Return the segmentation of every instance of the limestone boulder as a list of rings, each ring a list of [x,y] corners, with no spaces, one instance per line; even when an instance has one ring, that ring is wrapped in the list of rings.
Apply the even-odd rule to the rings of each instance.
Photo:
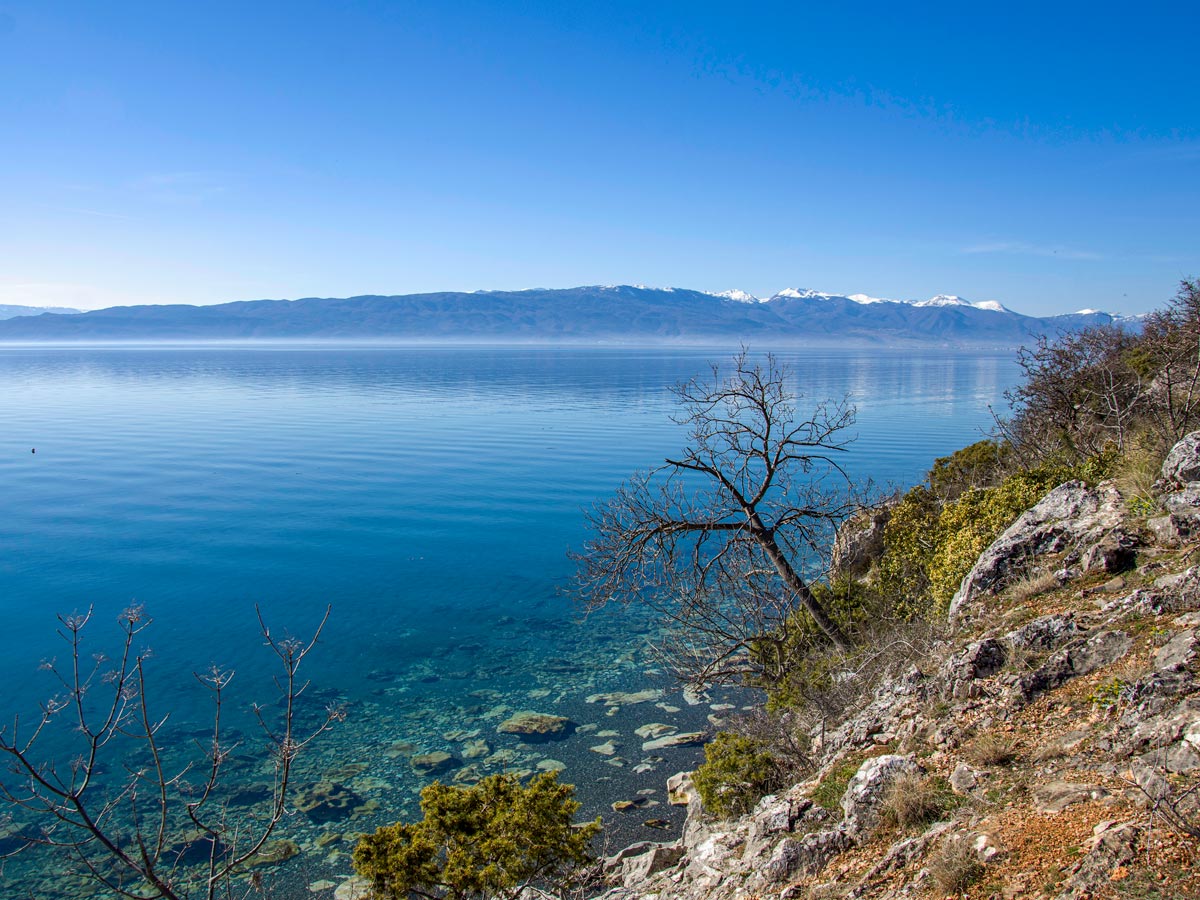
[[[1165,484],[1178,486],[1200,481],[1200,430],[1189,434],[1175,444],[1164,460],[1161,471],[1161,479]]]
[[[965,578],[950,604],[950,617],[954,619],[985,597],[999,591],[1024,571],[1028,560],[1044,554],[1060,552],[1072,547],[1086,547],[1096,543],[1120,524],[1123,512],[1123,502],[1120,494],[1109,482],[1092,489],[1081,481],[1071,481],[1053,489],[1030,509],[1025,512],[988,547]]]
[[[1010,632],[1004,637],[1004,641],[1015,649],[1039,651],[1050,651],[1056,649],[1079,635],[1081,630],[1070,614],[1053,614],[1038,618]]]
[[[760,870],[761,878],[769,884],[779,884],[798,874],[809,876],[819,873],[833,857],[851,847],[853,842],[846,829],[838,829],[809,833],[798,839],[786,838],[778,846],[770,858]]]
[[[911,756],[889,754],[867,759],[852,778],[840,802],[845,817],[843,825],[850,835],[859,836],[873,828],[879,822],[880,810],[888,790],[896,779],[903,775],[919,773],[920,769]]]
[[[832,568],[835,573],[860,578],[867,574],[874,562],[882,556],[884,545],[884,529],[891,516],[890,505],[881,508],[863,509],[845,521],[837,531],[832,550]]]
[[[1194,483],[1164,497],[1163,504],[1168,515],[1169,531],[1177,539],[1187,539],[1200,533],[1200,484]]]

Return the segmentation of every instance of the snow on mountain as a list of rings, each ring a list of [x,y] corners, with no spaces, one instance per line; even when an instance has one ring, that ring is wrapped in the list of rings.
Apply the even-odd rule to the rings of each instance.
[[[919,308],[940,307],[971,307],[976,309],[999,312],[1011,312],[997,301],[985,301],[973,303],[958,296],[941,294],[927,300],[918,301],[881,298],[859,293],[844,295],[827,293],[809,289],[787,288],[776,293],[770,299],[792,298],[797,299],[847,299],[861,305],[890,304],[902,304]]]
[[[841,296],[808,289],[785,288],[773,295],[770,299],[833,299]]]
[[[850,294],[847,298],[859,304],[868,305],[886,303],[890,303],[905,302],[890,299],[873,297],[865,294]]]
[[[938,295],[925,301],[911,301],[911,305],[921,308],[932,307],[971,306],[971,304],[959,297],[954,295]]]
[[[715,296],[738,302],[751,303],[761,302],[757,297],[739,289],[732,289],[712,294]]]

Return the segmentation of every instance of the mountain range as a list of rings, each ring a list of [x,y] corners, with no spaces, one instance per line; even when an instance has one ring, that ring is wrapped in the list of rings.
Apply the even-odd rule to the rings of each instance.
[[[1129,320],[1094,310],[1041,318],[1019,314],[994,301],[975,303],[948,294],[921,301],[888,300],[859,294],[841,295],[791,288],[761,299],[741,291],[714,293],[683,289],[620,285],[514,291],[450,292],[405,295],[244,301],[205,306],[157,305],[115,307],[77,314],[19,315],[0,321],[0,342],[308,340],[368,340],[394,342],[662,343],[691,344],[743,342],[822,346],[895,346],[1012,347],[1027,343],[1034,336]]]
[[[32,306],[0,304],[0,320],[21,316],[34,316],[47,313],[56,314],[78,314],[81,310],[59,307],[36,307]]]

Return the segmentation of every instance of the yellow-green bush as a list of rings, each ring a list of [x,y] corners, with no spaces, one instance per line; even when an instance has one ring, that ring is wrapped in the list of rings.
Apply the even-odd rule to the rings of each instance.
[[[573,787],[559,784],[554,772],[537,776],[524,785],[515,775],[492,775],[471,787],[457,787],[433,783],[421,792],[422,821],[381,827],[361,839],[354,852],[355,869],[369,880],[375,900],[406,900],[412,894],[456,900],[515,897],[529,883],[566,891],[578,869],[592,860],[589,843],[600,828],[600,820],[577,828],[571,820],[581,805],[572,798]]]
[[[719,732],[705,748],[706,762],[697,768],[693,776],[693,782],[707,811],[719,817],[728,817],[749,812],[759,800],[775,787],[779,776],[779,768],[774,757],[760,741],[731,732]]]
[[[1050,463],[1010,474],[998,484],[988,487],[969,487],[954,500],[940,505],[934,492],[923,484],[912,489],[898,503],[884,531],[884,555],[880,565],[879,590],[889,597],[899,615],[910,618],[931,611],[943,611],[981,553],[1024,512],[1055,486],[1078,477],[1091,482],[1107,475],[1116,460],[1112,454],[1102,454],[1072,466]]]

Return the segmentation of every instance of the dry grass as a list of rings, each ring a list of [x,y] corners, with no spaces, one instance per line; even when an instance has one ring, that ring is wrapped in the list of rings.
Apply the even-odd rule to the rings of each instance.
[[[928,778],[915,773],[900,775],[891,785],[880,808],[881,823],[906,832],[938,820],[953,804],[953,795],[940,780]]]
[[[984,870],[969,839],[963,835],[949,837],[930,859],[928,869],[941,894],[959,894],[980,878]]]
[[[978,766],[986,767],[1007,765],[1015,760],[1017,755],[1013,738],[1006,734],[994,731],[986,731],[981,734],[973,741],[966,754],[970,762]]]
[[[1161,472],[1162,454],[1148,449],[1139,449],[1127,452],[1121,464],[1120,470],[1114,476],[1115,485],[1133,512],[1151,513],[1157,506],[1157,496],[1153,486]]]
[[[1018,603],[1025,603],[1030,600],[1058,587],[1059,582],[1052,572],[1035,570],[1026,574],[1012,583],[1007,590],[1008,595],[1011,600]]]

